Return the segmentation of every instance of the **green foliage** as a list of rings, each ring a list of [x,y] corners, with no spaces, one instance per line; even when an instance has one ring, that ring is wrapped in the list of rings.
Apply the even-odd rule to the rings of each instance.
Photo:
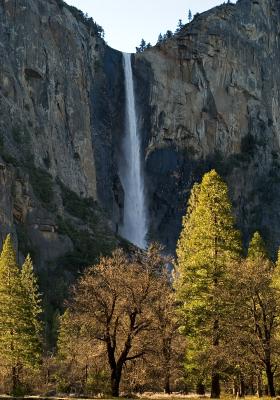
[[[255,232],[253,236],[249,245],[248,252],[248,259],[252,261],[261,259],[266,260],[268,259],[268,255],[266,247],[264,242],[259,232]]]
[[[27,258],[21,271],[17,264],[15,252],[11,237],[9,234],[4,243],[0,259],[0,350],[1,364],[10,371],[12,382],[11,392],[15,394],[21,388],[20,381],[20,374],[23,368],[27,368],[32,369],[38,366],[41,356],[41,324],[38,317],[41,312],[37,282],[33,272],[32,263],[30,257]]]
[[[252,156],[255,150],[255,148],[257,144],[254,136],[250,134],[249,134],[242,138],[241,143],[241,152],[249,155]]]
[[[147,49],[151,48],[151,43],[146,43],[146,42],[143,38],[140,43],[140,46],[138,47],[136,47],[136,53],[140,53],[145,51]]]
[[[179,19],[177,26],[177,28],[175,32],[177,34],[178,32],[179,34],[181,30],[182,30],[184,26],[184,24],[183,24],[181,19]]]
[[[6,152],[3,152],[1,155],[3,159],[7,164],[11,164],[16,167],[20,166],[19,165],[19,163],[17,159]]]
[[[20,271],[16,259],[15,251],[12,243],[12,239],[10,235],[8,235],[4,243],[0,259],[0,349],[1,359],[3,363],[11,367],[15,366],[22,355],[21,331],[22,327],[21,321],[22,303],[22,296],[20,284]]]
[[[177,246],[178,277],[176,282],[177,296],[181,304],[180,309],[183,325],[182,330],[189,338],[189,348],[193,350],[189,361],[196,364],[199,369],[202,364],[206,365],[206,359],[210,358],[210,369],[215,367],[216,360],[213,360],[214,348],[218,346],[219,318],[226,312],[226,308],[219,298],[219,285],[225,278],[228,263],[239,258],[241,253],[240,233],[234,228],[234,220],[229,199],[227,186],[213,169],[204,175],[201,184],[194,186],[190,198],[187,213],[183,220],[183,228]],[[199,342],[199,346],[194,345]]]
[[[64,209],[71,215],[82,220],[90,228],[91,234],[88,230],[82,229],[77,229],[69,219],[64,219],[59,216],[57,220],[59,233],[67,235],[72,241],[75,248],[74,252],[66,255],[60,259],[60,263],[65,266],[82,267],[90,265],[98,261],[101,255],[109,255],[116,245],[114,237],[108,234],[107,230],[104,227],[104,217],[102,217],[102,213],[97,204],[92,198],[80,198],[77,194],[66,187],[62,182],[58,180],[58,183],[61,189],[61,193]]]
[[[46,171],[40,168],[36,168],[33,162],[29,162],[26,164],[29,174],[30,180],[34,193],[39,200],[43,203],[46,208],[53,210],[52,202],[54,197],[53,182],[52,176]]]
[[[58,222],[58,232],[67,235],[73,242],[75,249],[73,252],[66,255],[60,259],[60,265],[70,268],[72,266],[75,270],[79,267],[84,267],[92,264],[98,261],[101,255],[109,255],[115,246],[114,240],[103,232],[99,232],[93,225],[94,233],[91,235],[88,231],[75,228],[71,221],[58,217],[57,224]]]
[[[36,276],[34,275],[33,264],[30,255],[27,255],[21,271],[21,281],[23,300],[23,312],[22,316],[24,324],[23,325],[23,330],[21,338],[25,340],[24,353],[25,361],[30,368],[35,368],[40,364],[42,352],[42,324],[40,320],[40,316],[42,313],[41,302],[41,298],[39,294],[39,289]]]
[[[97,218],[94,212],[94,208],[97,208],[97,204],[95,204],[92,198],[82,198],[68,188],[58,179],[58,183],[61,189],[61,193],[64,209],[70,214],[86,222],[94,224],[98,223]]]
[[[157,44],[161,44],[163,41],[163,37],[161,33],[160,33],[158,37]]]
[[[183,220],[183,229],[177,246],[178,266],[183,277],[187,278],[193,276],[197,275],[197,291],[201,285],[201,289],[206,290],[211,289],[208,284],[217,279],[225,272],[225,263],[232,258],[236,258],[241,251],[241,245],[239,232],[234,227],[234,220],[232,215],[231,206],[228,196],[228,190],[226,185],[215,171],[214,170],[204,175],[201,185],[195,185],[192,192],[186,217]]]

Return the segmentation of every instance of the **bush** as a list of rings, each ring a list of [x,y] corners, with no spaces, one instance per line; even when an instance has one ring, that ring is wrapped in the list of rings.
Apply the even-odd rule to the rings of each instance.
[[[91,265],[96,262],[98,262],[100,256],[109,255],[114,248],[116,244],[112,238],[106,235],[106,233],[98,232],[95,225],[90,225],[93,232],[92,234],[88,231],[74,227],[70,220],[67,220],[57,216],[58,233],[68,236],[73,242],[75,249],[73,252],[67,254],[59,259],[59,263],[61,266],[71,270],[73,266],[76,271],[78,267],[82,268],[86,266]]]
[[[84,221],[93,224],[97,224],[98,220],[95,214],[94,209],[96,206],[92,198],[81,198],[74,192],[68,188],[57,178],[57,182],[61,189],[61,193],[63,205],[68,213]]]
[[[53,184],[53,180],[51,175],[43,169],[35,167],[34,163],[29,161],[26,165],[28,172],[30,180],[35,196],[49,209],[53,210],[52,203],[54,197]]]

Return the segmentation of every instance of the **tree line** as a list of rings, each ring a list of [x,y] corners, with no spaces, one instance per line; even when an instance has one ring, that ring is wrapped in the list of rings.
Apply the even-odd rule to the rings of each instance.
[[[159,45],[167,40],[180,33],[184,27],[185,25],[182,21],[182,19],[179,19],[178,22],[177,27],[173,34],[172,30],[167,30],[165,34],[160,33],[158,37],[158,39],[156,45]],[[150,49],[152,46],[150,42],[147,43],[142,37],[139,47],[136,47],[136,53],[140,53],[145,51],[146,49]],[[188,14],[187,12],[188,23],[190,23],[191,22],[193,18],[191,10],[189,8]]]
[[[222,390],[242,397],[246,394],[268,394],[273,397],[278,393],[279,373],[277,369],[279,364],[280,262],[271,260],[261,235],[256,231],[246,252],[242,245],[241,235],[236,227],[227,186],[215,170],[204,175],[201,182],[193,185],[177,248],[176,260],[164,255],[163,247],[152,243],[148,249],[127,254],[121,249],[117,249],[108,257],[102,257],[97,265],[87,268],[71,289],[65,305],[65,311],[58,319],[57,346],[48,350],[44,340],[41,299],[31,260],[29,255],[21,268],[17,263],[11,237],[7,236],[0,258],[0,374],[2,391],[13,393],[68,393],[91,396],[100,393],[109,393],[114,396],[149,391],[175,391],[204,393],[209,391],[212,398],[219,398]]]
[[[194,375],[197,385],[203,392],[206,385],[210,389],[212,398],[220,398],[221,382],[226,386],[233,387],[235,393],[242,397],[247,392],[261,396],[264,388],[270,396],[275,397],[275,380],[279,358],[279,323],[280,311],[279,282],[279,261],[273,263],[269,258],[263,240],[258,232],[253,235],[247,254],[242,248],[240,232],[236,229],[227,187],[215,170],[206,173],[200,184],[194,184],[190,198],[187,213],[183,221],[183,228],[177,247],[177,275],[175,285],[179,306],[182,333],[186,336],[186,367],[189,373]]]

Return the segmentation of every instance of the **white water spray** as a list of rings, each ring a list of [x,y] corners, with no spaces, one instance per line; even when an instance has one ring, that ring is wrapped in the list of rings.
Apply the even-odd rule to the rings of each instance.
[[[124,201],[124,209],[123,224],[120,228],[121,235],[134,244],[141,248],[146,248],[147,244],[146,240],[147,230],[147,220],[144,187],[144,180],[141,159],[141,142],[137,127],[137,120],[135,104],[134,88],[131,61],[131,55],[123,52],[123,63],[125,79],[125,93],[126,97],[125,118],[125,135],[122,148],[123,156],[120,169],[120,177],[124,191],[125,196]]]

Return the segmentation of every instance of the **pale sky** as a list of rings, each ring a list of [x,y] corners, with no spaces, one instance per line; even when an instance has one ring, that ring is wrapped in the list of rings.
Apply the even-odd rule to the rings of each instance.
[[[192,13],[201,12],[209,9],[224,2],[226,0],[66,0],[67,3],[73,5],[89,15],[105,30],[105,39],[110,46],[121,51],[130,52],[135,52],[135,46],[138,46],[142,38],[153,45],[156,43],[159,33],[164,33],[169,29],[175,31],[179,18],[186,24],[188,11],[190,8]]]

